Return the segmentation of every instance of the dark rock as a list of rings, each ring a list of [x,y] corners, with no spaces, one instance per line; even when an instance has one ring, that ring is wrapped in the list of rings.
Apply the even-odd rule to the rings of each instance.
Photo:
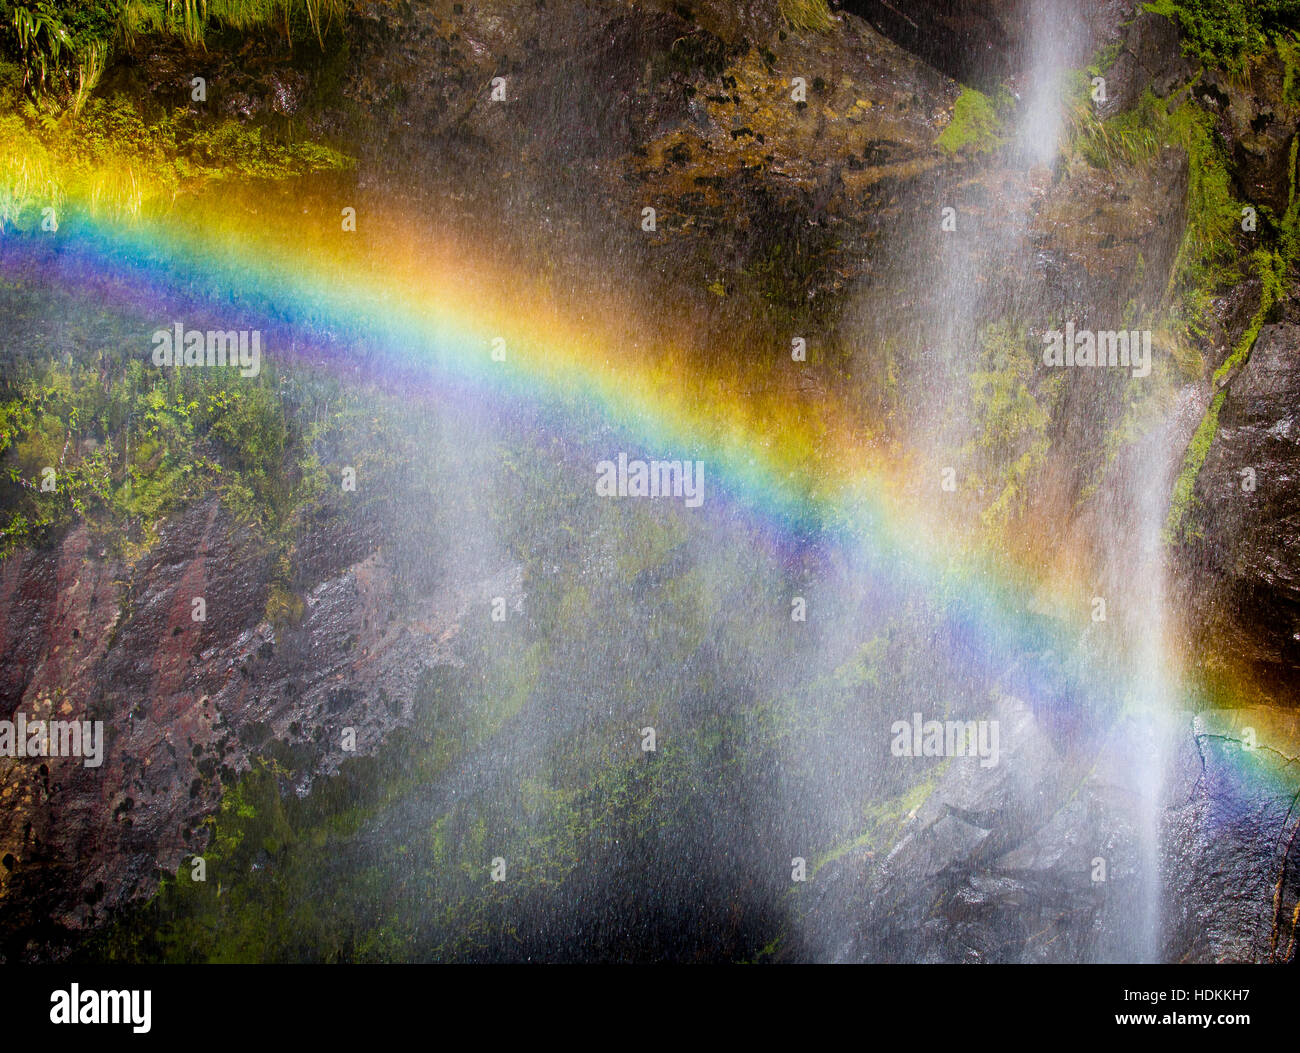
[[[0,875],[0,957],[26,956],[25,945],[34,940],[40,957],[60,957],[76,933],[101,923],[109,913],[156,891],[158,871],[174,873],[183,858],[203,848],[193,825],[216,808],[224,787],[276,744],[294,758],[294,790],[305,794],[318,774],[333,772],[344,756],[372,754],[392,730],[410,719],[414,685],[425,668],[457,662],[453,648],[461,619],[472,604],[483,610],[492,596],[505,596],[519,610],[520,571],[510,567],[479,585],[453,580],[414,600],[396,586],[391,565],[371,548],[350,566],[337,566],[366,547],[365,535],[326,515],[318,521],[295,581],[327,569],[333,576],[311,578],[300,621],[276,629],[264,618],[274,561],[260,533],[234,521],[210,498],[167,523],[158,542],[132,570],[93,558],[86,529],[77,529],[52,553],[24,553],[6,562],[0,582],[0,640],[19,661],[5,663],[0,715],[104,720],[105,757],[101,767],[85,767],[79,758],[54,758],[39,767],[26,759],[0,760],[7,772],[0,815],[0,849],[13,862]],[[345,755],[341,728],[356,728],[356,752]],[[205,621],[192,620],[194,598],[205,599]]]
[[[1240,198],[1253,205],[1270,209],[1276,218],[1287,211],[1292,191],[1291,150],[1300,122],[1300,106],[1283,90],[1289,74],[1281,59],[1274,53],[1253,60],[1249,77],[1244,78],[1213,71],[1207,73],[1204,84],[1220,98],[1218,130],[1231,151],[1234,176]]]
[[[1281,698],[1297,704],[1293,692],[1300,669],[1300,419],[1300,326],[1282,324],[1264,327],[1246,364],[1229,382],[1219,415],[1219,427],[1196,481],[1190,527],[1193,540],[1182,555],[1184,576],[1197,611],[1198,639],[1213,663],[1244,662],[1257,666]]]
[[[1130,109],[1148,88],[1158,97],[1166,97],[1177,84],[1184,83],[1194,72],[1194,63],[1183,55],[1180,35],[1174,20],[1142,10],[1125,29],[1121,50],[1114,63],[1105,73],[1108,101],[1098,109],[1103,117]]]
[[[987,89],[997,88],[1007,77],[1023,72],[1035,59],[1033,35],[1037,18],[1047,3],[1055,2],[1060,12],[1053,33],[1060,35],[1065,27],[1074,34],[1061,60],[1071,66],[1082,66],[1097,49],[1114,38],[1123,22],[1131,15],[1134,4],[1124,0],[913,0],[843,0],[842,9],[866,20],[879,31],[953,79]]]
[[[1287,769],[1294,767],[1297,759],[1265,748],[1252,748],[1247,733],[1276,725],[1277,712],[1264,706],[1227,711],[1211,711],[1196,715],[1173,774],[1164,840],[1168,939],[1165,956],[1171,960],[1228,962],[1288,962],[1295,958],[1297,903],[1300,898],[1300,845],[1294,825],[1294,790],[1288,787]]]
[[[879,31],[941,71],[959,81],[986,86],[994,85],[1024,64],[1024,29],[1031,4],[1026,0],[934,0],[925,2],[893,3],[888,0],[843,0],[842,9],[866,20]]]

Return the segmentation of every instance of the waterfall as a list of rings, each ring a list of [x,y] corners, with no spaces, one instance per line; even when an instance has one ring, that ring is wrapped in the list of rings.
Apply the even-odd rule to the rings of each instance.
[[[1016,141],[1019,155],[1034,164],[1050,165],[1059,149],[1063,123],[1063,71],[1078,63],[1081,46],[1081,22],[1071,0],[1033,0],[1029,15],[1026,63]]]
[[[1167,803],[1167,785],[1179,729],[1175,715],[1178,683],[1171,659],[1164,534],[1168,500],[1179,449],[1171,440],[1172,428],[1167,424],[1154,428],[1133,453],[1124,488],[1113,514],[1133,543],[1113,549],[1110,565],[1104,568],[1110,585],[1124,607],[1116,646],[1127,644],[1128,715],[1119,728],[1116,752],[1129,775],[1127,785],[1133,800],[1132,841],[1138,895],[1124,904],[1117,925],[1123,936],[1113,956],[1122,961],[1155,962],[1162,960],[1163,924],[1163,817]]]
[[[1108,863],[1107,893],[1112,936],[1103,939],[1094,954],[1103,961],[1158,961],[1162,937],[1161,831],[1167,771],[1172,754],[1174,690],[1167,652],[1163,529],[1173,466],[1168,429],[1157,427],[1122,460],[1132,461],[1100,502],[1102,519],[1118,542],[1097,545],[1091,570],[1097,595],[1105,598],[1109,612],[1107,624],[1084,624],[1078,636],[1085,651],[1100,646],[1116,660],[1103,662],[1125,700],[1099,762],[1124,795],[1119,817],[1129,832]],[[923,307],[931,346],[944,349],[930,365],[943,375],[947,391],[963,393],[927,406],[915,433],[932,461],[952,451],[973,423],[967,394],[982,351],[978,344],[981,327],[1010,308],[1024,325],[1048,330],[1059,305],[1042,300],[1044,288],[1030,233],[1034,203],[1060,153],[1065,128],[1066,72],[1086,64],[1089,44],[1079,0],[1031,0],[1026,28],[1023,71],[1012,81],[1017,102],[1007,136],[1009,164],[1020,170],[1003,182],[1004,210],[984,217],[981,228],[967,238],[940,244],[934,268],[920,277],[931,289]],[[993,257],[1007,261],[997,284],[981,292],[977,261]],[[1089,413],[1093,407],[1085,400],[1075,412]]]

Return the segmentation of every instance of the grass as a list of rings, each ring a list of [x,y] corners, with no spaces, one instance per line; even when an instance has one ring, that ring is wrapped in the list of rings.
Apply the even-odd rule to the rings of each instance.
[[[306,24],[320,43],[331,25],[345,18],[350,5],[349,0],[131,0],[122,8],[122,30],[128,38],[160,32],[178,36],[193,45],[201,45],[208,30],[212,25],[225,26],[243,33],[271,27],[279,28],[292,41],[296,26]]]
[[[779,0],[779,8],[782,19],[790,28],[800,31],[825,32],[835,24],[827,0]]]
[[[203,48],[207,34],[215,28],[247,33],[273,30],[282,34],[291,45],[296,38],[311,34],[323,48],[325,36],[347,16],[351,0],[88,0],[57,4],[45,0],[23,3],[0,0],[0,54],[19,62],[23,70],[23,87],[34,97],[55,98],[79,112],[118,49],[134,47],[145,38],[164,36],[181,40],[191,48]]]
[[[1166,140],[1181,147],[1187,153],[1189,178],[1186,233],[1176,256],[1170,286],[1181,285],[1191,296],[1192,317],[1199,320],[1210,309],[1209,300],[1213,292],[1240,279],[1239,255],[1233,240],[1240,230],[1242,205],[1234,196],[1225,148],[1215,128],[1212,116],[1188,101],[1170,114]]]
[[[77,111],[23,96],[16,68],[0,66],[0,232],[15,228],[30,229],[40,222],[42,209],[53,206],[59,214],[71,204],[97,217],[129,222],[153,210],[165,209],[178,195],[227,178],[281,179],[300,174],[346,167],[351,160],[327,146],[311,142],[276,142],[260,128],[245,126],[232,119],[207,122],[181,110],[147,122],[126,97],[91,98]]]
[[[1099,117],[1092,99],[1091,74],[1076,70],[1067,94],[1065,113],[1068,138],[1076,150],[1094,167],[1107,170],[1116,164],[1141,165],[1156,155],[1161,145],[1161,133],[1165,126],[1156,111],[1162,103],[1148,91],[1133,109],[1104,120]]]
[[[18,116],[8,115],[0,117],[0,233],[20,224],[27,217],[37,217],[43,208],[50,207],[61,210],[66,193],[60,172],[43,144],[31,134],[25,123]]]

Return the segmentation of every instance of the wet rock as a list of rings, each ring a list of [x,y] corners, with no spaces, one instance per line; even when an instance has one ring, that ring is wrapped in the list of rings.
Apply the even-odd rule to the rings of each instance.
[[[1292,191],[1291,151],[1300,123],[1300,106],[1284,89],[1290,74],[1276,53],[1254,60],[1248,77],[1233,77],[1221,72],[1211,72],[1206,75],[1204,87],[1219,114],[1218,128],[1231,153],[1238,194],[1244,201],[1270,210],[1276,218],[1286,213]]]
[[[960,81],[984,85],[994,84],[1024,63],[1023,27],[1026,22],[1030,4],[1025,0],[959,0],[952,2],[891,3],[886,0],[843,0],[842,9],[866,20],[883,33],[939,70]]]
[[[1229,381],[1218,418],[1218,429],[1195,484],[1190,530],[1192,540],[1181,555],[1183,576],[1198,612],[1198,641],[1216,664],[1246,662],[1260,670],[1278,698],[1296,704],[1292,689],[1300,669],[1300,419],[1300,328],[1292,323],[1264,327],[1245,366]]]
[[[1300,893],[1300,852],[1290,811],[1295,786],[1285,771],[1295,760],[1269,747],[1249,752],[1243,746],[1245,728],[1252,724],[1278,741],[1298,741],[1297,728],[1279,729],[1275,710],[1211,712],[1169,724],[1159,753],[1135,750],[1143,760],[1166,757],[1157,816],[1160,868],[1152,909],[1162,920],[1145,929],[1142,797],[1134,745],[1150,734],[1129,718],[1118,720],[1092,761],[1064,756],[1026,705],[1004,698],[990,715],[1003,726],[1003,757],[994,769],[958,758],[948,762],[927,799],[907,820],[902,834],[885,852],[861,847],[828,864],[814,875],[793,924],[787,958],[850,961],[1006,962],[1130,961],[1147,956],[1176,961],[1285,961],[1294,955],[1293,907]]]
[[[994,962],[1003,961],[1076,961],[1091,955],[1104,901],[1090,883],[1090,860],[1097,852],[1098,790],[1069,794],[1070,781],[1061,774],[1071,768],[1025,704],[1005,697],[988,716],[1001,726],[1001,756],[998,765],[985,768],[975,757],[948,760],[934,789],[908,820],[901,838],[878,856],[864,848],[826,866],[812,881],[807,912],[795,925],[809,941],[791,955],[850,961]]]
[[[1193,62],[1183,55],[1180,35],[1176,23],[1169,18],[1140,10],[1124,30],[1122,45],[1114,63],[1105,71],[1107,100],[1098,110],[1104,118],[1130,109],[1148,88],[1158,97],[1164,98],[1178,85],[1186,82],[1195,71]]]
[[[1170,791],[1171,800],[1165,836],[1166,909],[1169,913],[1168,959],[1223,962],[1286,962],[1294,959],[1296,905],[1300,895],[1300,849],[1294,821],[1294,789],[1287,771],[1297,763],[1295,757],[1255,743],[1254,737],[1278,726],[1278,712],[1262,707],[1202,713],[1194,718]],[[1299,728],[1293,718],[1285,734],[1276,737],[1295,744]]]
[[[0,957],[58,959],[78,932],[102,923],[110,912],[156,891],[159,872],[173,873],[185,857],[203,850],[204,825],[229,781],[275,747],[294,759],[293,788],[302,794],[347,756],[372,754],[392,730],[410,719],[412,692],[424,669],[457,662],[454,647],[464,615],[500,595],[520,611],[522,573],[511,567],[480,583],[449,581],[413,597],[407,584],[399,589],[390,564],[372,545],[353,565],[337,566],[367,547],[367,535],[324,513],[294,580],[306,586],[302,616],[276,628],[264,619],[275,561],[259,531],[232,521],[215,498],[202,501],[165,525],[157,545],[133,568],[97,559],[85,528],[73,531],[53,553],[23,553],[5,563],[0,578],[0,637],[17,661],[5,663],[0,716],[104,721],[103,765],[89,768],[78,758],[0,758],[0,854],[11,861],[0,873]],[[194,620],[194,599],[204,599],[204,620]],[[356,730],[354,751],[341,735],[348,726]]]
[[[1185,205],[1185,159],[1166,152],[1145,166],[1029,168],[1006,156],[950,156],[936,145],[965,79],[989,85],[1025,66],[1024,2],[848,3],[827,33],[785,32],[771,3],[519,3],[368,4],[358,15],[341,91],[357,115],[322,118],[356,138],[366,188],[410,211],[535,231],[546,252],[564,256],[593,239],[622,282],[691,302],[738,346],[740,333],[852,300],[893,337],[952,307],[925,299],[939,265],[971,275],[972,318],[1000,318],[1022,305],[1110,328],[1130,298],[1147,307],[1166,289]],[[519,611],[524,582],[517,567],[441,568],[414,584],[407,570],[430,559],[390,522],[316,506],[295,525],[288,617],[267,618],[274,567],[269,542],[206,501],[176,518],[137,567],[100,560],[83,530],[48,552],[23,552],[0,567],[0,708],[88,714],[109,722],[109,760],[102,769],[1,761],[0,885],[5,957],[57,957],[65,937],[155,889],[157,875],[202,846],[201,824],[233,777],[273,746],[294,756],[293,793],[344,761],[343,729],[358,728],[357,752],[372,752],[407,719],[420,675],[453,664],[467,612],[502,594]],[[1122,951],[1124,916],[1112,909],[1132,888],[1136,822],[1131,772],[1088,769],[1027,705],[999,702],[1006,754],[997,768],[952,764],[888,844],[856,847],[824,867],[811,883],[793,956],[847,960],[1073,961]],[[1216,584],[1195,603],[1216,645],[1294,681],[1300,644],[1296,485],[1296,325],[1267,328],[1248,365],[1230,382],[1216,439],[1197,485],[1199,578]],[[1180,912],[1166,951],[1175,958],[1245,960],[1288,956],[1285,918],[1297,895],[1280,791],[1235,782],[1239,750],[1203,721],[1180,740],[1166,833],[1170,909]],[[245,121],[310,114],[317,78],[265,41],[196,59],[179,47],[160,48],[112,75],[184,105],[195,70],[211,78],[216,109]],[[1285,158],[1296,126],[1274,70],[1262,71],[1259,91],[1212,78],[1206,83],[1247,196],[1276,211],[1285,204]],[[1143,14],[1131,25],[1110,76],[1113,108],[1130,105],[1147,86],[1163,95],[1189,73],[1168,20]],[[1061,509],[1072,507],[1118,394],[1086,374],[1071,376],[1061,404],[1077,429],[1059,442],[1080,473],[1062,486]],[[1132,4],[1084,4],[1082,47],[1113,41]],[[477,754],[426,805],[491,785]],[[922,348],[900,356],[902,383],[936,387]],[[1028,258],[1004,256],[1005,215],[1024,216]],[[1245,296],[1223,306],[1225,346],[1252,311]],[[955,206],[963,238],[945,245],[935,212]],[[1103,896],[1092,876],[1095,857],[1109,858],[1115,892]],[[565,697],[573,727],[584,715],[577,685]],[[514,760],[510,742],[484,744],[481,755]],[[652,238],[637,225],[645,205],[659,213]],[[1240,491],[1241,467],[1257,471],[1254,494]],[[816,395],[828,381],[809,372],[798,381]],[[190,617],[195,596],[208,604],[204,623]],[[791,98],[794,77],[805,80],[806,99]]]
[[[898,44],[957,81],[985,88],[996,88],[1006,77],[1022,72],[1033,59],[1034,4],[1026,0],[914,0],[903,4],[884,0],[842,0],[842,9],[862,18]],[[1134,5],[1126,0],[1059,0],[1071,16],[1070,22],[1081,30],[1067,58],[1071,65],[1082,66],[1097,47],[1113,38],[1120,25],[1131,15]]]

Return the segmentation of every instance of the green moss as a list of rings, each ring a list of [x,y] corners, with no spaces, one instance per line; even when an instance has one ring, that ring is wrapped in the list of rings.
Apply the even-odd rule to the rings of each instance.
[[[277,582],[270,590],[266,608],[266,618],[274,628],[279,628],[296,624],[300,621],[305,613],[305,604],[302,598]]]
[[[1142,5],[1146,11],[1167,17],[1177,22],[1184,36],[1184,51],[1208,66],[1237,70],[1242,69],[1247,57],[1265,49],[1272,34],[1281,30],[1294,29],[1300,26],[1300,0],[1158,0]]]
[[[1187,152],[1189,180],[1186,230],[1174,264],[1171,283],[1181,283],[1192,298],[1191,305],[1197,317],[1204,317],[1210,295],[1219,288],[1241,279],[1234,238],[1240,232],[1241,204],[1235,199],[1225,146],[1215,130],[1213,117],[1189,101],[1170,113],[1167,140],[1179,145]]]
[[[1054,375],[1044,380],[1018,329],[1005,321],[987,327],[981,334],[981,362],[971,376],[972,404],[977,428],[975,437],[963,450],[979,493],[983,496],[983,521],[992,528],[1004,524],[1022,509],[1031,477],[1045,459],[1050,443],[1047,432],[1050,421],[1050,405],[1060,378]]]
[[[1165,101],[1146,91],[1132,109],[1103,121],[1098,118],[1085,90],[1074,93],[1071,114],[1073,142],[1083,156],[1096,167],[1109,168],[1117,164],[1138,165],[1151,161],[1161,148],[1171,147],[1182,150],[1188,158],[1189,187],[1185,233],[1173,270],[1173,282],[1198,289],[1211,289],[1240,278],[1234,266],[1236,252],[1233,239],[1239,228],[1241,205],[1234,197],[1227,153],[1216,131],[1214,117],[1186,98]]]
[[[1193,500],[1195,484],[1209,452],[1218,428],[1218,418],[1227,392],[1220,391],[1213,400],[1209,409],[1200,423],[1189,446],[1182,469],[1175,483],[1163,536],[1166,544],[1174,544],[1189,540],[1186,521]]]
[[[149,322],[93,304],[75,292],[29,296],[20,285],[0,287],[0,308],[16,347],[0,387],[0,558],[23,546],[48,542],[74,523],[85,523],[121,555],[136,556],[152,542],[157,523],[209,492],[220,494],[236,517],[271,530],[288,531],[295,510],[315,501],[337,483],[337,469],[327,472],[319,459],[320,446],[337,437],[363,409],[364,394],[340,394],[335,381],[323,384],[288,365],[250,380],[234,369],[172,370],[154,368],[147,358]],[[61,318],[59,330],[49,328],[49,317]],[[53,479],[54,489],[40,488],[45,479]]]
[[[1167,100],[1159,99],[1148,90],[1131,109],[1102,121],[1090,101],[1086,79],[1080,78],[1069,109],[1072,147],[1087,163],[1102,169],[1152,164],[1162,149],[1179,149],[1187,158],[1188,183],[1185,228],[1171,268],[1167,292],[1170,307],[1164,325],[1198,342],[1213,321],[1217,295],[1242,279],[1241,252],[1237,244],[1243,205],[1234,196],[1230,157],[1215,128],[1215,118],[1185,94]]]
[[[1267,318],[1269,312],[1285,291],[1286,265],[1280,253],[1261,250],[1254,253],[1252,257],[1256,272],[1261,282],[1261,294],[1258,309],[1230,355],[1215,372],[1214,379],[1216,386],[1247,359]]]
[[[1188,448],[1183,465],[1174,487],[1164,534],[1166,543],[1172,544],[1191,540],[1186,520],[1192,504],[1196,482],[1217,433],[1220,411],[1227,392],[1220,389],[1199,425]],[[1214,374],[1215,386],[1222,383],[1231,372],[1245,362],[1252,350],[1269,312],[1285,291],[1286,265],[1280,253],[1261,250],[1253,254],[1252,260],[1261,282],[1261,295],[1258,309],[1230,355]]]
[[[989,152],[1001,146],[1005,141],[1001,133],[1002,121],[992,99],[976,89],[966,87],[956,101],[952,118],[937,140],[938,145],[949,154],[967,153],[974,154]]]
[[[1281,100],[1292,105],[1300,105],[1300,41],[1300,33],[1292,34],[1278,33],[1273,42],[1284,69],[1284,77]]]
[[[863,830],[855,836],[832,847],[815,860],[810,873],[814,875],[824,867],[855,851],[864,850],[875,852],[884,851],[891,847],[908,821],[933,793],[943,766],[930,771],[929,777],[895,797],[881,802],[869,804],[863,809]]]
[[[1289,160],[1289,194],[1288,209],[1281,222],[1281,232],[1279,244],[1283,260],[1288,272],[1300,265],[1300,191],[1300,137],[1294,137],[1291,144]]]

